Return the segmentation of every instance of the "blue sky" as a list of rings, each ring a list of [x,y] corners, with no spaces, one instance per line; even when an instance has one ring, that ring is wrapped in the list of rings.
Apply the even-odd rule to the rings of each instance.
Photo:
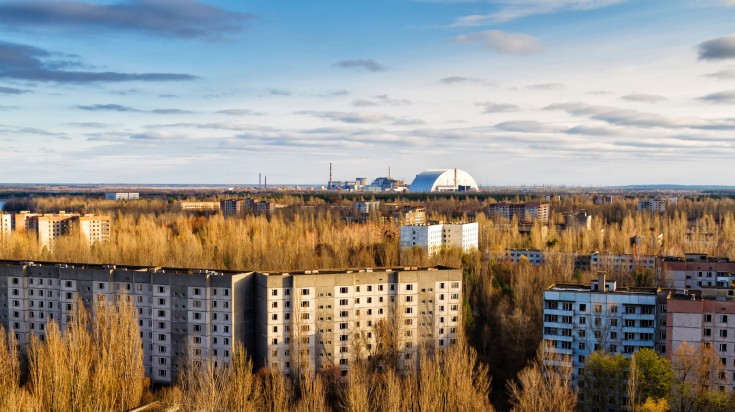
[[[0,182],[121,183],[254,183],[261,172],[274,184],[326,182],[331,161],[336,179],[385,176],[390,165],[394,175],[409,180],[427,168],[465,168],[483,185],[532,184],[606,185],[646,183],[735,184],[735,0],[380,0],[364,1],[44,0],[0,1]]]

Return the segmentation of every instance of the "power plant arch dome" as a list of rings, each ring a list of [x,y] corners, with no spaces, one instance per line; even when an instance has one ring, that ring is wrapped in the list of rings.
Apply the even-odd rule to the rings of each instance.
[[[431,169],[418,174],[413,181],[410,187],[410,192],[419,192],[462,191],[474,191],[478,190],[478,185],[472,176],[465,171],[458,169]]]

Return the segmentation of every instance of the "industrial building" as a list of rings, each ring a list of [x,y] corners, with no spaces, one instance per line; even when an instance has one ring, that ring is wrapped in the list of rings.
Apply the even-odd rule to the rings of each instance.
[[[364,269],[281,273],[257,273],[250,271],[220,271],[174,268],[0,261],[0,320],[9,333],[14,333],[22,350],[34,334],[43,340],[49,321],[58,322],[63,331],[78,301],[93,311],[95,302],[113,301],[120,296],[130,296],[135,305],[143,345],[146,374],[156,383],[170,383],[175,379],[178,360],[187,353],[187,345],[193,345],[195,356],[227,363],[237,342],[242,342],[257,367],[268,366],[289,372],[296,361],[306,360],[312,371],[338,366],[345,373],[355,356],[368,356],[375,348],[376,330],[381,322],[389,322],[399,328],[401,358],[403,362],[417,362],[416,351],[421,343],[434,343],[441,348],[453,343],[459,323],[462,298],[462,271],[445,267]],[[357,337],[364,338],[363,353],[355,353]]]
[[[465,171],[458,169],[429,169],[417,175],[411,184],[409,190],[412,192],[447,192],[445,191],[460,192],[475,191],[479,190],[477,183],[471,175]]]

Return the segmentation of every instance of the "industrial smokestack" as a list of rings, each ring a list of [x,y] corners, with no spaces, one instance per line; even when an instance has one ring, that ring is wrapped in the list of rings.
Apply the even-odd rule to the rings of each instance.
[[[261,188],[262,188],[262,175],[263,174],[259,173],[259,182],[258,187]]]
[[[330,161],[329,166],[329,179],[328,190],[331,190],[332,188],[332,181],[333,183],[332,174],[332,164]]]

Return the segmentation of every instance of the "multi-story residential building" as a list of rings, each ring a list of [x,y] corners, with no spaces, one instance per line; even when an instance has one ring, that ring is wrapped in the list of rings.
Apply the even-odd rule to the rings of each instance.
[[[111,232],[111,220],[110,216],[105,216],[89,214],[86,214],[75,219],[75,221],[78,225],[81,233],[86,238],[89,243],[102,242],[110,240]]]
[[[648,211],[652,213],[665,213],[667,205],[676,205],[678,199],[675,197],[671,197],[669,198],[657,198],[645,200],[640,200],[638,203],[638,211]]]
[[[401,232],[400,243],[402,248],[410,248],[416,246],[427,250],[430,255],[437,253],[442,246],[447,247],[460,248],[465,252],[478,248],[479,227],[477,222],[470,223],[435,224],[415,225],[405,225],[401,226]]]
[[[548,350],[556,354],[568,356],[571,363],[573,385],[577,383],[587,357],[596,350],[602,350],[615,354],[622,354],[627,357],[643,348],[655,349],[657,288],[617,288],[616,281],[607,281],[603,273],[598,279],[589,285],[573,284],[555,284],[544,291],[544,311],[543,338]]]
[[[81,216],[76,213],[67,213],[63,210],[55,214],[35,214],[21,213],[25,227],[25,231],[36,234],[40,244],[45,247],[51,247],[56,239],[71,233],[72,228],[77,228],[82,235],[91,243],[109,240],[111,231],[111,218],[107,216],[88,214]],[[20,228],[18,220],[16,221],[16,229]]]
[[[180,202],[181,211],[216,211],[220,210],[220,202],[202,201],[184,201]]]
[[[138,200],[141,194],[133,192],[118,192],[116,193],[105,193],[105,199],[108,200],[122,201],[123,200]]]
[[[0,237],[8,237],[12,234],[13,224],[13,214],[7,213],[0,211]]]
[[[506,259],[513,263],[518,263],[524,259],[526,260],[534,266],[539,266],[543,264],[544,260],[544,254],[542,251],[535,249],[510,249],[506,251]]]
[[[363,215],[367,215],[374,211],[378,211],[380,207],[380,202],[376,201],[359,201],[354,204],[354,211],[359,214]]]
[[[21,211],[13,215],[13,230],[19,232],[24,232],[26,229],[26,223],[29,218],[33,216],[37,216],[38,214],[27,211]]]
[[[704,254],[687,254],[684,258],[666,257],[661,260],[661,273],[660,275],[662,287],[681,289],[689,288],[700,289],[706,287],[722,286],[727,287],[731,286],[735,280],[735,262],[723,257],[711,257]]]
[[[246,210],[246,206],[244,200],[240,199],[228,199],[220,201],[220,208],[224,216],[242,216]]]
[[[422,225],[427,223],[427,216],[426,211],[424,207],[416,206],[404,206],[400,208],[392,211],[391,216],[394,221],[398,221],[402,225]]]
[[[94,311],[94,302],[113,300],[120,296],[129,296],[135,306],[143,345],[145,373],[155,382],[168,383],[175,379],[177,359],[185,354],[189,343],[195,355],[228,362],[236,338],[244,343],[249,351],[253,346],[253,320],[245,317],[246,312],[252,314],[254,301],[251,278],[252,272],[220,272],[167,268],[125,267],[3,261],[0,265],[0,297],[4,302],[0,309],[0,319],[7,330],[15,334],[21,348],[30,342],[30,336],[34,334],[43,340],[49,321],[57,321],[63,332],[79,301]]]
[[[719,368],[715,376],[709,377],[716,381],[721,391],[727,388],[728,392],[735,390],[735,302],[732,295],[718,296],[706,296],[705,291],[681,291],[668,294],[666,302],[666,322],[662,325],[665,330],[665,352],[672,355],[682,343],[686,342],[692,345],[697,349],[711,349],[716,357],[720,359]]]
[[[596,272],[605,272],[611,274],[628,274],[633,273],[638,270],[656,270],[657,256],[645,255],[640,256],[631,254],[612,254],[595,252],[590,255],[589,266],[589,270]]]
[[[442,226],[442,245],[449,247],[462,249],[462,251],[466,253],[474,249],[478,249],[479,239],[479,226],[477,222],[471,222],[469,223],[444,223]]]
[[[497,219],[500,218],[510,221],[515,217],[520,223],[531,223],[537,221],[546,224],[549,222],[550,210],[550,204],[546,202],[531,202],[514,204],[505,202],[501,202],[489,205],[488,210],[490,217]]]
[[[399,338],[400,361],[416,366],[418,347],[423,344],[434,344],[441,349],[453,343],[460,320],[462,274],[460,270],[439,267],[415,268],[316,271],[256,274],[257,298],[255,367],[266,366],[289,373],[300,367],[307,367],[312,371],[337,368],[345,374],[351,361],[356,357],[370,356],[376,348],[376,342],[383,327],[395,328],[394,332]]]
[[[110,301],[123,296],[134,304],[143,347],[146,374],[156,383],[171,383],[176,377],[178,359],[189,354],[205,359],[214,358],[216,362],[229,362],[235,343],[242,343],[257,366],[275,367],[288,372],[295,367],[294,361],[307,361],[312,371],[335,366],[345,372],[354,356],[368,356],[374,349],[382,326],[399,328],[401,357],[404,362],[415,362],[418,345],[425,343],[446,347],[454,342],[460,320],[462,296],[462,270],[443,267],[362,269],[318,272],[260,273],[245,271],[218,271],[172,268],[0,261],[0,322],[10,332],[14,334],[22,350],[33,335],[43,339],[50,321],[58,322],[63,333],[79,302],[94,312],[95,302]]]
[[[443,224],[424,224],[422,225],[405,225],[401,226],[400,239],[401,248],[409,248],[417,246],[426,249],[429,255],[436,253],[441,249],[443,237]]]
[[[596,204],[610,204],[614,202],[615,197],[610,195],[595,195],[593,198],[593,203]]]

